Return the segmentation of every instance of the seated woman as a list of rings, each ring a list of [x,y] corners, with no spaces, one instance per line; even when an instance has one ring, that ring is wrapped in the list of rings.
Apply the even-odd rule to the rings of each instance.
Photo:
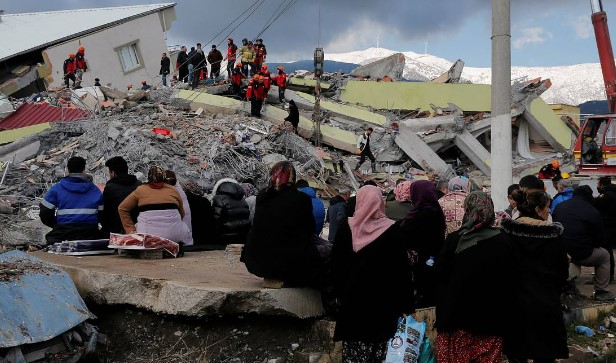
[[[296,174],[291,162],[283,161],[275,164],[270,171],[269,186],[258,194],[256,201],[256,206],[252,228],[245,246],[242,252],[242,259],[249,272],[260,277],[280,280],[289,285],[320,287],[324,282],[323,276],[324,266],[313,241],[315,226],[312,210],[312,203],[310,197],[295,188]]]
[[[192,235],[195,245],[212,245],[217,243],[216,228],[213,209],[210,201],[204,194],[202,187],[195,180],[187,180],[181,183],[191,210],[192,218],[191,217],[192,231]]]
[[[248,205],[244,198],[244,189],[233,179],[225,178],[218,181],[213,188],[213,196],[212,203],[218,233],[221,244],[245,244],[250,226],[250,210]]]
[[[132,233],[145,233],[168,239],[182,244],[190,237],[190,230],[182,220],[184,216],[183,202],[176,188],[164,182],[165,170],[158,166],[152,166],[148,173],[148,183],[140,186],[134,191],[119,205],[118,210],[123,227],[127,234]],[[130,216],[130,211],[136,208],[140,211],[135,225]]]
[[[410,199],[411,181],[404,181],[398,184],[397,184],[394,190],[394,200],[387,201],[385,207],[385,212],[387,217],[395,221],[399,221],[404,219],[413,208],[413,204]]]

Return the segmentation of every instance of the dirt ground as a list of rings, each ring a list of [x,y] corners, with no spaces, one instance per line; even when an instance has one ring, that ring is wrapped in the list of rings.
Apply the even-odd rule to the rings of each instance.
[[[125,307],[114,307],[90,306],[92,311],[98,316],[97,324],[101,333],[106,334],[110,342],[106,348],[99,348],[97,358],[100,363],[149,362],[172,363],[195,362],[204,363],[231,362],[262,363],[274,358],[284,358],[286,362],[298,362],[300,352],[319,352],[332,348],[323,345],[318,333],[313,330],[314,320],[255,316],[248,316],[232,318],[200,319],[187,319],[158,315]]]

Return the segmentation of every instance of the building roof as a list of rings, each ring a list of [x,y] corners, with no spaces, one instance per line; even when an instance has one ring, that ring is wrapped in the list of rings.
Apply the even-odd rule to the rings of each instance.
[[[169,8],[174,7],[177,3],[163,3],[159,4],[71,10],[0,15],[0,61],[25,53],[53,45],[140,17],[148,15]]]
[[[62,108],[50,105],[45,103],[37,104],[24,103],[8,116],[0,121],[0,130],[10,130],[49,122],[66,121],[71,121],[80,119],[84,119],[88,117],[88,112],[80,109]]]

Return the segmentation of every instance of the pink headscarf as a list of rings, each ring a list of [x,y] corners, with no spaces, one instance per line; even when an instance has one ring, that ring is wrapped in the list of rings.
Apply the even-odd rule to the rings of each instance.
[[[396,222],[386,217],[385,210],[385,204],[380,189],[374,186],[368,185],[361,188],[358,192],[356,198],[356,207],[354,217],[349,217],[348,220],[352,235],[353,250],[357,252],[375,240],[386,231],[389,227]]]
[[[399,202],[406,202],[410,201],[411,193],[411,181],[405,181],[400,183],[395,187],[394,192],[395,200]]]

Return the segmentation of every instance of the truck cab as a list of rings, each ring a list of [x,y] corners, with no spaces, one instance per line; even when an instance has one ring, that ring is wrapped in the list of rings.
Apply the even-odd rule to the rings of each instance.
[[[573,152],[576,164],[580,175],[616,175],[616,114],[606,114],[587,117],[583,124],[577,139]]]

